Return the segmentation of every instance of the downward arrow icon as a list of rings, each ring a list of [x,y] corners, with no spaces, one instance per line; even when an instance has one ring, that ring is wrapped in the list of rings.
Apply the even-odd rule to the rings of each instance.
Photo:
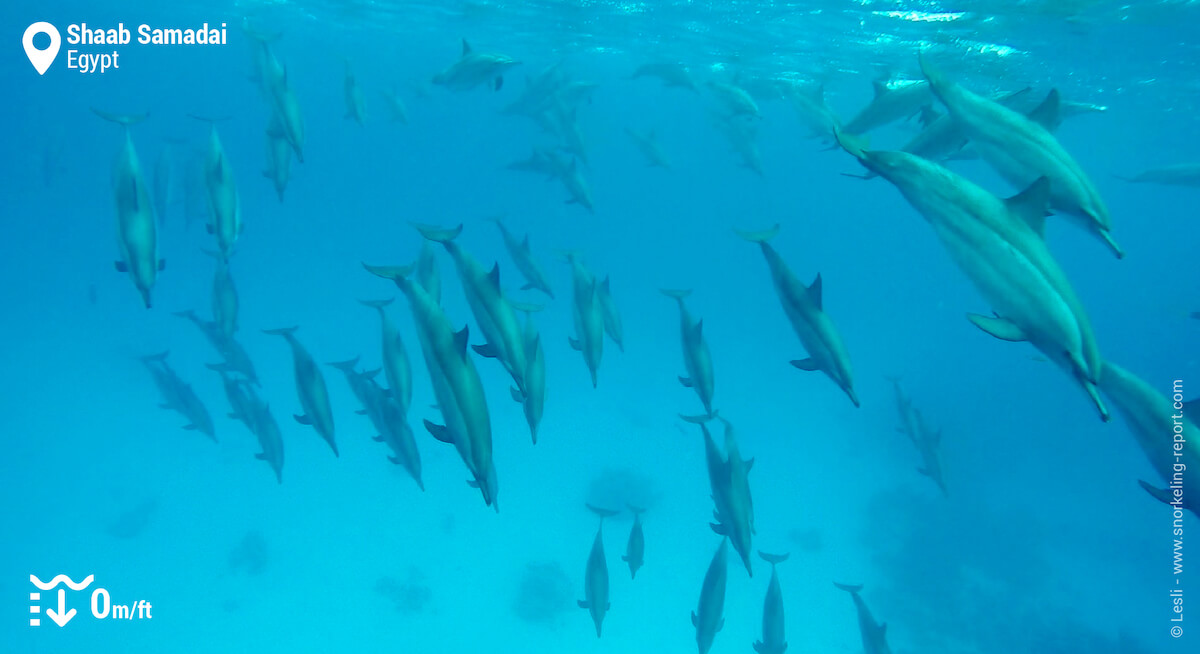
[[[58,589],[58,610],[50,609],[46,609],[46,615],[52,619],[59,627],[63,627],[78,613],[74,608],[67,612],[65,602],[65,589]]]

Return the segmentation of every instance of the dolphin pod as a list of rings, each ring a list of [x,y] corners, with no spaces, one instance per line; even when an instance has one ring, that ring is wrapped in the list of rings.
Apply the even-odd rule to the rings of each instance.
[[[117,223],[117,239],[121,258],[115,263],[116,271],[128,274],[139,292],[147,309],[152,307],[151,292],[165,263],[158,255],[157,225],[149,192],[144,179],[130,133],[130,127],[145,119],[146,115],[137,116],[112,114],[93,108],[93,112],[104,119],[122,125],[123,135],[122,147],[114,161],[112,178],[114,193]]]
[[[968,319],[980,329],[1004,341],[1028,341],[1076,380],[1096,406],[1102,420],[1109,420],[1108,411],[1096,388],[1101,359],[1086,313],[1061,269],[1048,250],[1043,235],[1046,209],[1049,202],[1049,181],[1043,178],[1015,197],[1004,201],[959,175],[935,163],[904,152],[868,150],[850,136],[837,133],[839,143],[863,165],[888,180],[929,223],[950,256],[992,306],[995,316],[968,314]]]
[[[779,224],[760,232],[736,231],[743,239],[759,245],[767,263],[775,290],[787,318],[810,358],[790,361],[792,365],[801,370],[823,372],[844,391],[856,408],[861,405],[854,389],[852,372],[849,357],[840,335],[829,316],[823,311],[822,292],[822,280],[819,274],[810,286],[805,287],[794,275],[770,242],[779,233]]]

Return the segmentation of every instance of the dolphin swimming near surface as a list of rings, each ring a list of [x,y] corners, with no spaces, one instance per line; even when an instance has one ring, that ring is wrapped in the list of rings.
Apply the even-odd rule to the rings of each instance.
[[[872,84],[874,95],[870,103],[841,128],[847,134],[864,134],[874,129],[911,116],[919,112],[922,107],[932,104],[934,100],[929,83],[924,80],[896,80],[876,79]]]
[[[675,87],[698,91],[697,87],[691,76],[687,67],[680,63],[662,62],[642,64],[635,70],[630,79],[637,79],[643,77],[651,77],[659,79],[665,87]]]
[[[188,420],[184,430],[198,430],[216,442],[215,431],[210,414],[190,385],[184,382],[166,361],[169,352],[163,352],[158,354],[142,357],[141,360],[151,374],[163,398],[160,408],[176,411]]]
[[[712,401],[714,390],[714,375],[712,361],[708,346],[703,335],[703,319],[694,321],[686,308],[684,299],[691,294],[691,290],[677,290],[663,289],[661,293],[677,301],[680,313],[680,326],[683,355],[687,376],[678,377],[683,386],[693,389],[699,397],[707,414],[713,414]]]
[[[776,566],[788,559],[788,554],[777,555],[769,554],[759,551],[759,556],[772,565],[772,574],[764,601],[762,628],[762,640],[756,642],[752,645],[758,654],[784,654],[788,646],[785,636],[785,617],[781,590],[777,574]]]
[[[797,279],[769,242],[779,233],[779,224],[761,232],[736,232],[745,240],[759,244],[767,263],[778,298],[796,334],[809,355],[807,359],[790,361],[792,365],[801,370],[823,372],[846,393],[856,408],[860,406],[853,384],[852,372],[848,354],[832,321],[823,309],[822,296],[822,279],[819,273],[811,285],[806,287]]]
[[[157,224],[149,192],[142,175],[138,158],[131,139],[130,127],[144,120],[148,114],[139,116],[111,114],[92,108],[93,112],[104,119],[122,125],[124,142],[115,160],[112,173],[117,223],[117,239],[121,258],[115,264],[117,271],[129,274],[140,294],[146,308],[152,308],[151,291],[156,282],[158,273],[164,268],[166,262],[158,257]]]
[[[727,539],[723,538],[709,565],[703,581],[697,610],[692,612],[691,617],[692,623],[696,630],[696,638],[699,654],[706,654],[711,647],[715,636],[724,626],[723,611],[727,578]]]
[[[313,358],[294,336],[297,326],[262,331],[267,334],[280,336],[286,340],[292,352],[297,391],[304,413],[293,416],[300,424],[312,426],[329,445],[336,456],[340,456],[335,439],[335,430],[332,411],[330,406],[328,390],[325,380]]]
[[[364,268],[372,274],[393,281],[409,300],[424,358],[436,399],[445,424],[440,426],[428,420],[424,423],[427,430],[437,440],[454,446],[472,476],[468,483],[480,491],[486,504],[498,511],[498,481],[493,459],[491,422],[481,380],[467,349],[469,334],[467,326],[456,332],[439,304],[419,282],[415,283],[408,278],[415,266],[371,266],[364,263]]]
[[[1166,487],[1161,488],[1139,479],[1139,484],[1152,496],[1164,503],[1187,509],[1200,517],[1200,503],[1194,496],[1196,484],[1200,482],[1200,399],[1183,402],[1181,394],[1169,397],[1132,373],[1106,360],[1100,375],[1099,388],[1116,406],[1152,467]]]
[[[921,67],[935,95],[946,107],[975,150],[1003,177],[1018,188],[1025,188],[1043,176],[1050,182],[1050,207],[1071,217],[1080,225],[1105,242],[1119,259],[1125,255],[1111,234],[1112,225],[1108,209],[1095,186],[1079,164],[1062,146],[1047,127],[1035,119],[965,89],[935,70],[922,55]],[[1058,115],[1059,95],[1052,89],[1042,107],[1033,114]]]
[[[519,241],[508,229],[500,218],[490,218],[491,222],[497,225],[507,250],[518,270],[526,281],[520,290],[539,290],[553,299],[554,294],[540,266],[533,258],[528,233]]]
[[[890,654],[891,651],[886,639],[886,633],[887,627],[886,623],[876,623],[865,603],[859,594],[864,586],[860,585],[848,585],[834,582],[835,587],[851,594],[856,609],[863,646],[864,654]]]
[[[600,303],[598,285],[594,276],[583,264],[578,253],[568,252],[565,257],[572,269],[573,289],[572,314],[576,336],[568,339],[570,346],[581,353],[589,370],[593,386],[597,387],[597,375],[602,356],[605,327],[604,313]]]
[[[589,611],[595,626],[597,637],[601,637],[602,623],[606,613],[612,607],[609,598],[609,578],[603,543],[602,529],[604,518],[616,515],[617,511],[603,509],[588,505],[588,509],[597,514],[601,519],[587,562],[585,573],[585,599],[577,601],[578,606]]]
[[[868,150],[851,137],[838,133],[839,143],[863,165],[888,180],[929,223],[951,257],[989,303],[996,316],[967,315],[972,324],[995,337],[1007,341],[1028,341],[1073,377],[1087,393],[1105,422],[1110,417],[1096,387],[1101,359],[1087,315],[1060,267],[1049,251],[1043,238],[1046,209],[1049,203],[1049,180],[1042,179],[1020,194],[1005,201],[940,165],[904,152]]]
[[[434,76],[432,80],[433,84],[443,86],[452,91],[462,91],[469,90],[486,83],[491,85],[497,91],[502,88],[504,80],[503,75],[511,68],[521,63],[505,55],[475,52],[467,41],[462,39],[462,55],[456,62]]]
[[[644,565],[644,557],[645,541],[641,516],[646,510],[630,505],[629,510],[634,514],[634,522],[627,543],[626,552],[621,559],[628,564],[632,579],[636,579],[636,573]]]
[[[758,105],[748,92],[735,84],[716,81],[710,81],[706,84],[715,97],[726,110],[728,117],[742,117],[761,118],[761,113]]]

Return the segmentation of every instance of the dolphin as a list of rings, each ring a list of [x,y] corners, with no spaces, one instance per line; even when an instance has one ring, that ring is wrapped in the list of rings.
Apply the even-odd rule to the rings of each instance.
[[[474,52],[467,41],[463,38],[461,57],[456,62],[434,76],[432,80],[433,84],[443,86],[452,91],[463,91],[472,89],[482,84],[488,83],[497,91],[503,87],[503,76],[506,71],[521,62],[504,55]]]
[[[841,126],[841,121],[826,103],[823,85],[816,85],[804,88],[796,83],[785,88],[784,95],[789,102],[793,110],[812,137],[828,140],[832,139],[833,129]]]
[[[922,475],[927,477],[937,484],[943,495],[948,497],[948,491],[945,480],[940,451],[941,439],[941,430],[934,430],[926,424],[922,414],[915,410],[918,437],[914,441],[922,460],[922,465],[916,470]]]
[[[204,364],[210,369],[218,373],[221,377],[225,394],[231,410],[228,417],[242,422],[252,433],[255,429],[253,400],[249,388],[242,379],[235,377],[225,365],[219,364]]]
[[[703,581],[697,610],[692,612],[691,619],[695,628],[699,654],[706,654],[711,647],[716,634],[723,628],[724,620],[722,616],[727,580],[727,539],[723,538],[710,563]]]
[[[1099,382],[1100,389],[1116,406],[1152,467],[1167,488],[1160,488],[1140,479],[1139,484],[1156,499],[1178,508],[1185,508],[1200,516],[1200,502],[1189,496],[1200,481],[1200,399],[1183,402],[1181,397],[1169,398],[1135,375],[1111,362],[1105,361]]]
[[[261,175],[271,181],[276,191],[278,199],[282,203],[284,196],[284,192],[290,180],[290,168],[292,152],[292,147],[283,134],[277,115],[273,115],[269,126],[265,134],[266,138],[266,145],[267,165]]]
[[[532,118],[540,118],[553,104],[558,93],[566,83],[566,76],[561,72],[562,61],[549,65],[535,76],[526,76],[526,83],[519,97],[501,109],[500,113],[506,115],[524,116]]]
[[[410,302],[423,355],[440,411],[446,424],[439,425],[427,420],[423,422],[428,432],[439,441],[454,445],[473,478],[467,483],[480,490],[486,505],[491,506],[498,512],[498,483],[493,459],[490,417],[479,374],[467,350],[469,332],[467,327],[455,332],[442,308],[420,284],[407,279],[414,266],[371,266],[363,263],[365,270],[377,276],[392,280]]]
[[[761,113],[758,105],[748,92],[734,84],[715,81],[709,81],[707,85],[717,100],[726,109],[728,117],[742,117],[761,118]]]
[[[606,276],[597,288],[597,298],[603,315],[605,332],[617,346],[619,350],[623,352],[623,328],[621,318],[611,292],[610,277]]]
[[[380,92],[385,101],[385,104],[389,110],[392,122],[398,122],[407,125],[409,121],[407,108],[402,100],[399,96],[399,92],[394,90],[390,91],[384,90]]]
[[[784,654],[787,648],[787,644],[785,636],[785,617],[781,591],[776,568],[778,564],[787,560],[788,554],[777,555],[769,554],[759,551],[759,556],[764,560],[770,563],[772,567],[772,574],[764,601],[762,628],[763,635],[761,640],[754,643],[753,647],[758,654]]]
[[[374,380],[379,371],[357,372],[358,358],[328,364],[343,372],[354,394],[364,407],[359,413],[367,416],[378,433],[372,440],[385,443],[394,452],[387,458],[394,464],[403,466],[423,492],[424,488],[422,479],[420,454],[405,415],[397,401]]]
[[[678,290],[662,289],[661,293],[677,301],[680,313],[680,326],[683,355],[687,376],[678,377],[683,386],[693,389],[699,397],[707,415],[713,414],[712,401],[714,389],[714,377],[712,361],[708,346],[703,336],[703,320],[693,321],[685,306],[684,299],[691,294],[691,290]]]
[[[581,352],[590,373],[593,387],[597,387],[597,375],[602,356],[605,322],[604,313],[600,303],[598,285],[592,273],[584,266],[577,253],[567,253],[566,258],[572,269],[573,291],[572,313],[576,336],[568,339],[570,346],[575,350]]]
[[[841,128],[847,134],[863,134],[877,128],[918,113],[922,107],[932,104],[934,100],[929,83],[924,80],[896,80],[876,79],[872,84],[874,95],[870,103]]]
[[[232,256],[234,247],[242,232],[243,227],[239,197],[233,174],[217,131],[215,120],[191,116],[210,123],[210,133],[208,150],[204,165],[204,173],[209,204],[209,220],[206,230],[216,238],[218,249],[222,257],[227,260]]]
[[[1108,209],[1089,177],[1046,127],[1037,121],[999,103],[972,93],[933,69],[922,55],[920,60],[922,69],[935,95],[947,109],[980,156],[1016,187],[1025,188],[1043,176],[1050,181],[1050,207],[1065,213],[1090,232],[1105,242],[1119,259],[1125,255],[1111,234],[1112,225]],[[1058,91],[1051,91],[1040,113],[1057,114]]]
[[[513,307],[504,295],[500,285],[500,275],[498,262],[489,272],[459,246],[455,239],[461,234],[462,225],[449,229],[420,224],[414,225],[425,239],[439,243],[444,247],[456,264],[463,290],[476,321],[486,340],[485,345],[476,345],[471,348],[481,356],[497,359],[508,371],[521,392],[525,392],[524,376],[527,365],[527,361],[520,322]]]
[[[617,511],[602,509],[587,504],[588,509],[597,514],[601,519],[587,562],[585,573],[585,599],[576,601],[579,607],[588,610],[595,625],[597,637],[601,637],[602,623],[606,613],[612,607],[609,598],[609,578],[603,543],[602,533],[603,519],[617,515]]]
[[[651,77],[659,79],[664,86],[682,88],[697,91],[697,87],[691,76],[687,67],[680,63],[661,62],[644,64],[638,67],[631,76],[631,80],[643,77]]]
[[[1093,332],[1081,303],[1048,249],[1042,236],[1050,191],[1048,180],[1042,179],[1017,196],[1004,201],[947,168],[907,153],[869,150],[839,133],[839,143],[868,168],[891,182],[932,227],[954,261],[990,304],[997,317],[969,314],[968,319],[980,329],[1007,342],[1026,340],[1075,378],[1095,404],[1104,422],[1110,418],[1095,385],[1100,373],[1100,357]]]
[[[345,118],[354,121],[360,125],[364,123],[366,116],[364,93],[347,61],[344,80],[344,97],[347,108]]]
[[[726,119],[718,123],[718,127],[727,138],[730,145],[742,160],[741,166],[761,177],[765,177],[761,156],[757,143],[757,129],[755,125],[745,120]]]
[[[158,354],[142,357],[141,360],[154,379],[156,385],[163,397],[161,408],[176,411],[185,417],[188,422],[185,426],[184,430],[198,430],[216,442],[215,431],[210,414],[190,385],[184,382],[166,362],[168,352],[163,352]]]
[[[920,430],[919,417],[911,399],[907,395],[901,386],[899,377],[889,376],[886,380],[892,383],[900,420],[900,424],[896,430],[907,436],[911,442],[916,443],[920,436]]]
[[[505,169],[521,172],[526,172],[552,179],[560,178],[566,171],[564,167],[568,164],[564,161],[561,168],[559,162],[551,156],[549,151],[538,148],[534,148],[530,157],[524,160],[516,161],[508,164]]]
[[[865,603],[861,598],[859,594],[863,587],[862,585],[854,585],[835,583],[836,587],[850,593],[856,608],[863,646],[864,654],[890,654],[891,651],[886,639],[886,623],[876,623]]]
[[[423,241],[417,262],[415,274],[417,281],[435,304],[440,303],[441,295],[441,281],[434,252],[428,241]]]
[[[527,366],[524,376],[526,388],[524,394],[516,387],[510,388],[512,400],[522,404],[524,414],[531,433],[533,444],[537,445],[538,428],[543,416],[546,388],[544,355],[540,338],[532,319],[532,313],[541,310],[540,306],[521,303],[513,303],[514,307],[526,313],[522,340],[525,348]]]
[[[111,114],[92,108],[93,112],[104,119],[122,125],[124,142],[114,162],[112,177],[113,182],[117,224],[117,239],[121,258],[115,263],[116,271],[129,274],[140,294],[146,308],[152,308],[151,291],[165,262],[158,257],[157,227],[150,196],[142,175],[138,158],[132,142],[129,128],[145,119],[147,115],[136,116]]]
[[[270,45],[281,37],[282,33],[266,33],[252,27],[248,20],[243,20],[242,31],[252,42],[252,53],[253,62],[250,80],[256,84],[265,96],[269,98],[272,86],[286,75],[284,68],[275,56]]]
[[[281,77],[274,81],[270,88],[270,95],[274,120],[272,121],[269,135],[286,140],[293,150],[298,162],[304,163],[303,151],[305,143],[305,126],[298,102],[288,80],[286,68]]]
[[[382,300],[360,301],[365,306],[376,309],[379,313],[381,324],[382,352],[383,368],[388,384],[390,397],[397,402],[402,414],[407,414],[412,401],[413,388],[411,364],[399,332],[384,310],[393,300]]]
[[[217,266],[212,285],[212,311],[215,321],[225,335],[232,337],[238,328],[239,298],[229,268],[228,261],[219,254],[205,249],[206,254],[213,257],[217,262]]]
[[[247,380],[256,385],[260,385],[253,364],[243,346],[232,337],[224,332],[216,321],[206,321],[200,318],[191,310],[176,312],[174,315],[187,319],[200,329],[206,338],[214,348],[223,358],[225,362],[220,366],[225,370],[242,374]]]
[[[558,177],[570,196],[566,203],[579,205],[594,214],[594,205],[588,184],[578,169],[577,160],[573,159],[564,169],[560,167],[563,171]]]
[[[335,439],[335,430],[327,386],[323,376],[312,357],[293,335],[299,327],[293,326],[285,328],[263,330],[265,334],[281,336],[286,340],[292,351],[297,390],[304,413],[293,417],[298,423],[312,426],[330,446],[336,456],[340,456]]]
[[[643,134],[627,127],[625,132],[635,144],[646,160],[648,167],[659,167],[670,170],[671,166],[670,162],[658,143],[655,131],[652,129]]]
[[[713,495],[717,507],[714,514],[718,522],[710,524],[714,532],[728,538],[741,558],[748,573],[752,578],[752,536],[755,530],[753,503],[748,481],[748,475],[754,463],[753,459],[745,460],[741,458],[734,429],[731,423],[722,416],[716,416],[725,425],[725,441],[726,459],[724,465],[723,486]]]
[[[554,104],[548,115],[549,121],[548,125],[552,128],[552,131],[564,142],[560,149],[587,165],[589,164],[586,146],[577,120],[577,107],[568,108],[562,100],[556,97]]]
[[[256,459],[266,462],[273,470],[277,479],[277,483],[282,483],[282,470],[284,463],[284,448],[280,430],[278,424],[270,412],[269,405],[257,397],[253,390],[243,381],[239,381],[249,400],[251,430],[257,438],[262,451],[254,455]]]
[[[822,279],[819,273],[812,284],[806,287],[798,280],[769,242],[780,231],[777,223],[770,229],[760,232],[736,232],[745,240],[759,244],[770,271],[775,289],[785,313],[803,346],[810,356],[806,359],[790,361],[792,365],[801,370],[812,371],[819,370],[823,372],[846,393],[856,408],[861,406],[853,386],[852,372],[848,355],[834,324],[822,308]]]
[[[517,268],[527,282],[520,290],[539,290],[553,299],[554,294],[541,268],[533,258],[528,233],[519,242],[499,218],[490,218],[492,222],[496,224],[501,233],[505,247]]]
[[[634,514],[634,522],[627,543],[626,552],[621,559],[628,564],[632,579],[636,579],[636,573],[644,565],[644,552],[645,546],[643,528],[640,516],[644,513],[645,509],[640,508],[629,505],[629,510]]]
[[[1181,186],[1200,187],[1200,163],[1185,163],[1146,170],[1130,177],[1117,176],[1121,179],[1132,183],[1144,183]]]

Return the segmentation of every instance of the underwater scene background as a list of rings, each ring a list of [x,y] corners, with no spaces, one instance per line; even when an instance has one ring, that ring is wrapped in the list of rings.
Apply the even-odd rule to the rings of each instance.
[[[1169,591],[1189,588],[1191,550],[1175,574],[1171,511],[1138,487],[1139,478],[1164,486],[1119,410],[1105,424],[1077,382],[1028,344],[993,339],[963,318],[993,312],[920,215],[888,181],[855,179],[866,170],[797,109],[798,88],[846,122],[872,101],[873,80],[922,80],[918,51],[955,82],[982,95],[1031,87],[1035,106],[1052,88],[1082,109],[1054,132],[1103,195],[1125,258],[1062,217],[1048,218],[1046,242],[1087,310],[1101,352],[1167,397],[1178,379],[1188,400],[1200,396],[1197,187],[1130,183],[1117,177],[1200,159],[1200,7],[1194,2],[580,2],[192,2],[166,5],[135,1],[3,5],[4,233],[0,270],[3,460],[0,650],[19,652],[139,651],[690,652],[698,647],[691,615],[718,545],[702,429],[679,417],[705,413],[695,391],[682,385],[679,304],[659,289],[692,289],[685,306],[702,325],[715,373],[714,408],[735,427],[741,456],[752,460],[754,550],[791,555],[777,566],[790,652],[866,652],[853,598],[833,583],[855,584],[894,652],[1150,653],[1191,650],[1192,600],[1177,623]],[[443,423],[406,295],[361,266],[412,264],[426,241],[412,223],[464,228],[453,242],[498,276],[506,297],[544,307],[531,314],[545,358],[545,409],[535,445],[506,367],[473,352],[491,418],[498,510],[486,507],[455,447],[436,441],[421,422]],[[188,116],[213,117],[244,223],[228,263],[239,301],[236,338],[252,360],[286,452],[280,479],[259,459],[259,440],[230,413],[213,346],[179,311],[211,319],[214,261],[202,168],[213,128]],[[28,24],[41,20],[63,27],[228,25],[225,46],[120,46],[120,69],[81,75],[59,59],[40,77],[16,46]],[[359,301],[396,298],[386,309],[412,362],[413,396],[406,416],[421,457],[423,490],[395,463],[335,363],[361,357],[360,370],[381,366],[380,313]],[[804,285],[821,274],[821,303],[850,355],[859,408],[825,375],[788,365],[807,355],[781,308],[760,248],[735,234],[778,225],[773,247]],[[115,272],[114,158],[124,149],[123,130],[90,111],[150,115],[128,129],[144,179],[157,204],[157,253],[164,261],[147,310],[128,274]],[[606,341],[595,389],[574,338],[571,253],[609,287],[623,323],[623,348]],[[264,174],[274,104],[257,68],[264,42],[282,66],[305,125],[305,146],[281,194]],[[731,550],[723,615],[711,652],[749,651],[761,633],[770,566],[751,551],[753,577]],[[152,603],[153,619],[95,619],[86,592],[68,593],[73,622],[28,626],[29,575],[95,579],[119,604]],[[262,331],[293,326],[327,383],[339,454],[292,415],[303,413],[288,343]],[[211,413],[215,442],[165,403],[142,357],[160,353]],[[611,600],[600,639],[581,599],[598,518],[585,505],[622,511],[602,522]],[[944,494],[901,432],[894,379],[941,437]],[[465,91],[430,82],[460,59],[465,38],[475,53],[502,53],[518,62]],[[448,321],[484,342],[450,256],[433,242]],[[580,92],[537,117],[504,110],[547,70]],[[493,217],[529,243],[555,297],[524,286]],[[897,150],[923,128],[916,110],[871,130],[869,148]],[[1021,192],[976,157],[946,165],[1002,198]],[[644,509],[645,563],[633,580],[622,558],[633,520],[628,504]],[[691,90],[636,71],[650,63],[678,63],[696,84]],[[541,147],[570,172],[513,170]],[[724,84],[744,89],[758,115],[732,117]],[[362,123],[347,117],[346,77],[352,75],[365,103]],[[652,166],[627,129],[652,140],[670,167]],[[573,174],[586,181],[590,210],[568,186]],[[707,424],[724,449],[723,424]]]

